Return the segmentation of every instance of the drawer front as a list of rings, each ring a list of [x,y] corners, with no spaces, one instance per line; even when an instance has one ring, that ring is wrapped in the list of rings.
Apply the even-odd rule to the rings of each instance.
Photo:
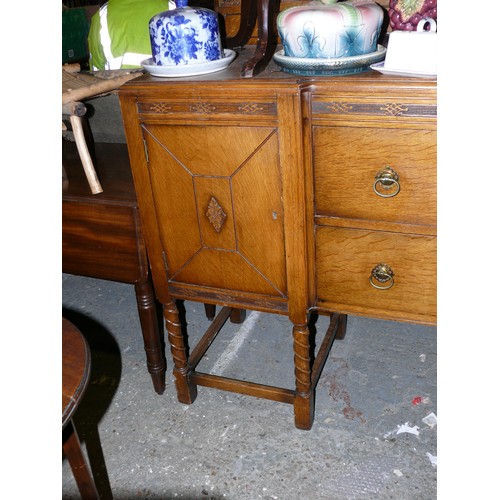
[[[123,206],[74,202],[68,202],[62,203],[62,271],[68,273],[129,283],[134,283],[146,277],[148,272],[145,244],[140,233],[138,209]]]
[[[316,261],[317,305],[328,309],[389,319],[436,323],[436,238],[431,236],[411,235],[378,231],[325,227],[318,227],[316,234]],[[391,269],[377,268],[379,264],[384,264]],[[392,270],[393,278],[388,278]],[[376,276],[371,276],[374,269]]]
[[[322,126],[313,128],[315,191],[316,214],[337,217],[425,225],[436,225],[436,133],[432,130],[385,129],[381,128],[329,127]]]

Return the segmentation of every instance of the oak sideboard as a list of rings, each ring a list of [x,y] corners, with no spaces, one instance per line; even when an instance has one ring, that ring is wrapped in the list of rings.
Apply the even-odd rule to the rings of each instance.
[[[385,76],[374,72],[334,77],[295,76],[281,72],[273,63],[254,78],[241,78],[239,58],[224,71],[207,75],[181,78],[155,78],[147,74],[128,83],[120,89],[120,100],[132,168],[157,298],[162,302],[173,360],[178,400],[186,404],[194,401],[198,384],[293,404],[296,428],[310,429],[314,419],[314,391],[333,341],[344,336],[348,314],[427,324],[436,324],[436,80]],[[295,389],[274,387],[198,372],[196,366],[226,320],[236,311],[247,309],[281,314],[289,317],[293,331]],[[195,348],[190,350],[180,326],[176,302],[179,298],[221,306],[220,312]],[[331,316],[330,326],[317,353],[311,353],[308,322],[312,312]]]

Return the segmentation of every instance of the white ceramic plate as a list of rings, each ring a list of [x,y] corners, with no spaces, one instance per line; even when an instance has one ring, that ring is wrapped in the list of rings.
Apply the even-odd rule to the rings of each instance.
[[[397,70],[387,69],[384,67],[385,61],[382,62],[371,64],[370,68],[383,74],[398,76],[416,77],[427,78],[436,78],[438,74],[434,73],[423,73],[419,72],[419,73],[413,71],[405,70]]]
[[[284,50],[280,50],[275,53],[273,57],[277,65],[281,67],[283,71],[294,74],[308,76],[332,76],[353,74],[370,70],[370,64],[378,62],[385,58],[386,48],[381,45],[377,45],[377,51],[368,54],[339,58],[301,58],[286,56],[284,54]]]
[[[192,76],[206,74],[216,72],[224,69],[232,62],[236,55],[235,51],[228,49],[224,49],[224,57],[218,60],[199,63],[195,63],[179,66],[159,66],[155,65],[152,58],[147,59],[141,62],[141,66],[149,73],[154,76],[161,77],[170,78]]]

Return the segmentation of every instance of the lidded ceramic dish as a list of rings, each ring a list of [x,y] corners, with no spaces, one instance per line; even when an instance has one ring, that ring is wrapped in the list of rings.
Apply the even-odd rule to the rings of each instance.
[[[187,6],[188,0],[176,0],[176,9],[165,11],[154,16],[149,22],[149,29],[152,52],[152,62],[157,66],[172,66],[193,65],[218,60],[225,56],[222,47],[217,15],[214,11],[204,8],[192,8]]]
[[[397,30],[390,33],[386,56],[384,65],[385,69],[412,71],[416,73],[422,72],[437,74],[437,25],[434,19],[430,18],[424,18],[418,23],[416,31],[407,31]],[[424,28],[427,23],[429,26],[429,31]]]
[[[382,8],[372,0],[353,0],[336,3],[336,0],[323,0],[332,2],[328,4],[317,2],[290,8],[283,11],[278,15],[277,22],[278,31],[284,48],[284,56],[302,58],[340,58],[358,56],[377,52],[377,41],[380,35],[384,12]]]

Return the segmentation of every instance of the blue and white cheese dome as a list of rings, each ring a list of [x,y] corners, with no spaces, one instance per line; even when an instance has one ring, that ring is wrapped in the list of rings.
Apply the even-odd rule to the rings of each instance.
[[[192,8],[187,6],[187,0],[176,0],[177,8],[160,13],[151,18],[149,25],[153,62],[158,66],[178,66],[202,63],[217,60],[224,57],[217,15],[214,11],[204,8]]]

